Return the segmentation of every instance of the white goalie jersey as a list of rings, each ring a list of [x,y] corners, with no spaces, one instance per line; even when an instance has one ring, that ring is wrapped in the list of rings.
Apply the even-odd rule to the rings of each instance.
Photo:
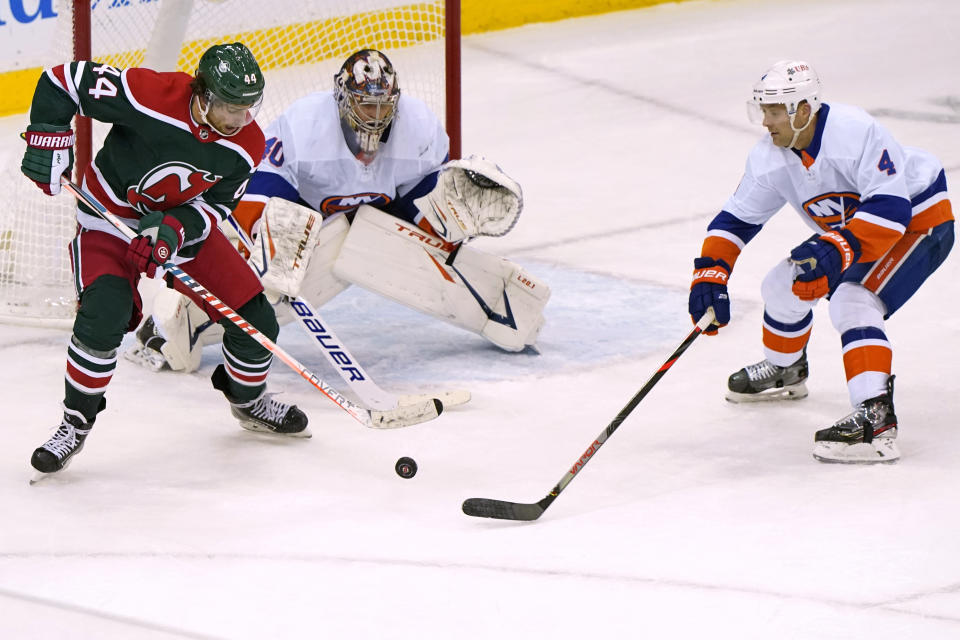
[[[345,141],[333,93],[320,91],[298,100],[265,129],[266,149],[263,159],[243,198],[245,208],[254,202],[263,206],[270,197],[278,197],[306,205],[328,217],[335,214],[354,212],[361,204],[368,204],[412,221],[416,212],[411,201],[432,189],[436,181],[436,174],[449,154],[449,139],[440,122],[424,103],[412,97],[401,95],[396,115],[374,161],[368,164],[358,160]]]

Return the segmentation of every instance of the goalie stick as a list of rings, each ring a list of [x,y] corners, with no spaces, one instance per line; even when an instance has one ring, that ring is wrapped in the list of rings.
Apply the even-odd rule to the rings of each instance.
[[[462,509],[466,515],[508,520],[529,521],[538,519],[620,425],[693,342],[714,320],[713,308],[709,308],[694,328],[665,362],[633,397],[606,428],[590,445],[550,492],[540,501],[533,503],[518,503],[494,499],[478,498],[470,498],[464,501]]]
[[[348,386],[364,404],[378,410],[387,410],[423,401],[432,397],[424,395],[396,396],[379,387],[336,335],[310,302],[300,296],[284,296],[283,300],[290,306],[294,319]],[[451,390],[438,393],[439,398],[445,407],[463,404],[470,400],[470,392],[463,390]],[[253,241],[235,218],[228,214],[227,221],[235,231],[246,250],[252,253],[255,249]]]
[[[169,261],[161,266],[239,328],[299,374],[313,386],[364,426],[375,428],[394,428],[412,425],[438,417],[444,406],[438,399],[432,399],[386,411],[369,410],[351,401],[305,367],[280,347],[237,314],[234,310],[220,300],[175,264]],[[116,216],[110,212],[91,195],[65,177],[61,179],[63,186],[112,225],[130,241],[137,235]]]

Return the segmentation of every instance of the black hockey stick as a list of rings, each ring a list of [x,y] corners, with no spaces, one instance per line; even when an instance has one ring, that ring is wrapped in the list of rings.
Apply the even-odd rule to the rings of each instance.
[[[709,308],[695,327],[664,363],[635,395],[606,428],[590,445],[550,492],[540,501],[533,503],[520,503],[484,498],[470,498],[464,501],[462,509],[466,515],[508,520],[528,521],[537,520],[620,425],[693,342],[714,320],[713,308]]]

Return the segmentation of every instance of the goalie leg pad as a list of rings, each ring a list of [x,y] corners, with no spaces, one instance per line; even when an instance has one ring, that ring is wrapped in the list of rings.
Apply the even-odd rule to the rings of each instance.
[[[499,313],[503,319],[510,318],[519,319],[515,328],[511,323],[502,321],[501,318],[490,318],[479,333],[506,351],[521,351],[528,345],[535,345],[540,331],[545,321],[542,312],[550,296],[550,289],[546,284],[528,272],[504,260],[514,268],[506,281],[503,294],[494,311],[503,303],[503,311]]]
[[[542,311],[550,296],[549,287],[511,261],[465,246],[461,246],[451,264],[447,264],[450,254],[442,248],[444,243],[415,226],[368,206],[363,206],[358,211],[334,266],[334,275],[418,311],[440,319],[484,337],[505,350],[518,351],[534,343],[544,321]]]
[[[186,297],[171,289],[165,288],[158,291],[153,300],[152,319],[159,334],[163,339],[160,351],[166,362],[173,371],[192,372],[198,368],[201,360],[203,346],[222,341],[223,329],[218,323],[212,321],[202,309]]]

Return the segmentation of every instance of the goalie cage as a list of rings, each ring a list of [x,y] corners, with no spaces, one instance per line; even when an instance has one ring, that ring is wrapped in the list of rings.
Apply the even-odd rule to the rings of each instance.
[[[451,146],[450,158],[460,158],[460,0],[273,0],[270,12],[264,13],[260,0],[165,0],[161,2],[111,3],[82,0],[55,0],[56,46],[30,60],[39,75],[42,68],[75,59],[92,59],[121,68],[144,66],[160,70],[179,70],[192,74],[203,51],[213,44],[241,40],[254,52],[266,76],[267,90],[258,121],[264,127],[292,102],[310,92],[331,89],[334,74],[349,54],[364,47],[383,50],[397,66],[402,90],[425,101],[446,124]],[[0,321],[34,325],[70,326],[75,312],[75,297],[67,249],[76,229],[74,201],[67,196],[47,197],[20,173],[21,148],[4,157],[5,166],[0,167],[0,185],[4,186],[10,205],[0,209]],[[109,127],[78,116],[73,124],[77,137],[75,173],[79,176]]]

